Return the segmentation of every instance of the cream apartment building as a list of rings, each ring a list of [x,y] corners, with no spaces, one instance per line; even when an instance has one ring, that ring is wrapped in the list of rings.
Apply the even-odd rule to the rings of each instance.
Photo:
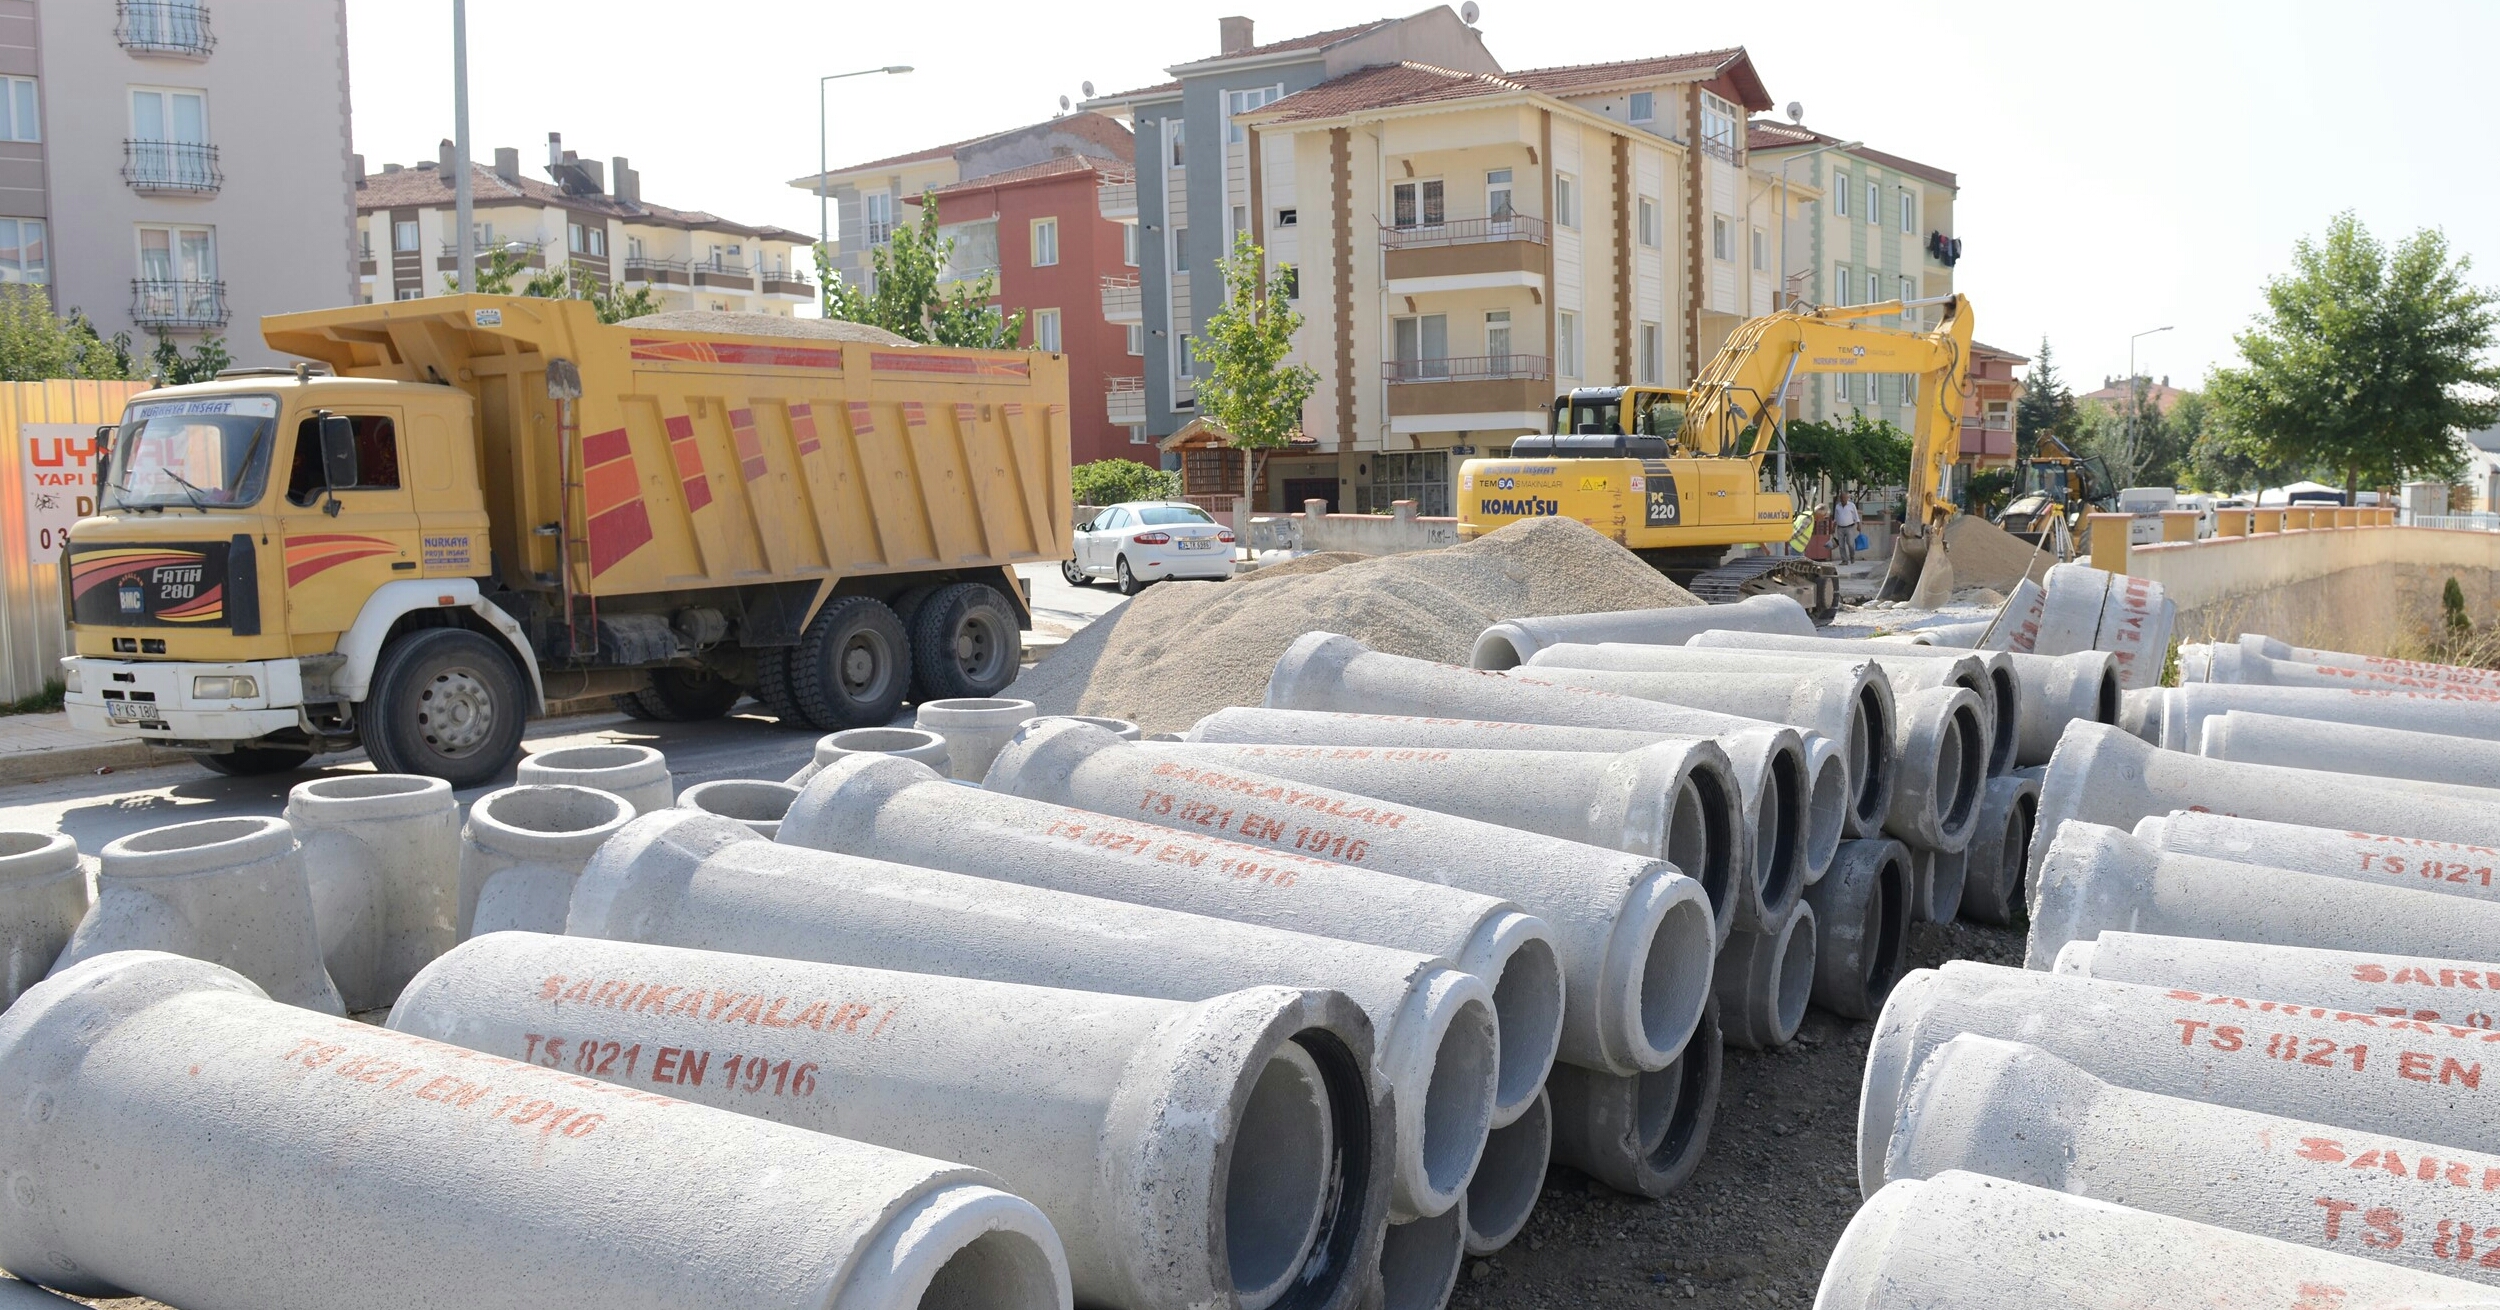
[[[491,165],[472,163],[473,230],[481,268],[490,249],[506,249],[532,272],[569,265],[604,285],[655,291],[663,308],[762,313],[786,317],[816,296],[806,265],[811,237],[781,228],[742,224],[705,211],[679,209],[643,200],[639,175],[621,155],[607,162],[580,159],[551,132],[540,178],[525,175],[517,148],[496,148]],[[355,191],[359,294],[363,301],[412,299],[443,293],[457,265],[453,156],[447,141],[436,159],[361,175]]]
[[[211,5],[184,0],[0,0],[0,281],[45,282],[58,308],[82,310],[105,335],[128,331],[142,351],[160,334],[186,347],[207,333],[221,333],[239,363],[276,362],[257,337],[257,320],[266,314],[347,304],[357,298],[347,52],[343,0],[267,0]]]

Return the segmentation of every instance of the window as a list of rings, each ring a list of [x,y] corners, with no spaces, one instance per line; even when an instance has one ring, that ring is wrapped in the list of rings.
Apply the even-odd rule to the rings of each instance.
[[[1837,217],[1849,217],[1851,213],[1850,206],[1850,179],[1846,173],[1835,173],[1833,193],[1834,213]]]
[[[1554,180],[1554,223],[1560,227],[1574,228],[1578,226],[1575,179],[1571,175],[1557,173]]]
[[[1293,265],[1285,265],[1276,270],[1281,280],[1284,293],[1288,300],[1299,300],[1299,286],[1298,267]]]
[[[1578,315],[1570,312],[1559,312],[1556,317],[1556,354],[1555,367],[1558,374],[1571,377],[1579,377],[1579,332]]]
[[[1731,261],[1735,258],[1732,225],[1725,216],[1714,215],[1712,221],[1712,257],[1722,261]]]
[[[1505,168],[1488,171],[1486,175],[1486,213],[1493,221],[1507,221],[1515,216],[1513,196],[1513,170]]]
[[[1185,167],[1185,119],[1166,119],[1164,123],[1168,168],[1179,169]]]
[[[1000,269],[1000,246],[997,218],[988,218],[958,224],[942,225],[939,230],[940,240],[953,240],[953,246],[946,264],[940,275],[942,281],[963,281]]]
[[[207,228],[143,226],[138,229],[141,280],[158,282],[211,282],[217,278],[213,233]]]
[[[1128,324],[1125,328],[1127,354],[1134,357],[1142,357],[1145,352],[1145,330],[1142,324]]]
[[[1237,237],[1249,231],[1249,219],[1246,205],[1232,205],[1230,209],[1230,233]]]
[[[568,224],[568,251],[575,253],[604,258],[607,252],[607,233],[604,224],[590,224],[576,222]],[[719,251],[715,249],[714,262],[717,267],[719,261]],[[736,247],[731,247],[729,253],[733,255],[737,253]]]
[[[1659,323],[1642,323],[1639,328],[1640,380],[1644,385],[1660,385],[1663,380],[1663,330]]]
[[[1055,218],[1032,220],[1030,254],[1032,267],[1056,266],[1059,262],[1058,222]]]
[[[1484,317],[1485,331],[1485,353],[1488,358],[1488,370],[1499,373],[1508,371],[1512,354],[1511,313],[1507,310],[1487,311]]]
[[[134,89],[132,93],[131,129],[133,139],[145,142],[206,144],[205,92],[193,90]]]
[[[1395,318],[1393,322],[1394,355],[1400,380],[1448,378],[1447,317],[1438,314]]]
[[[1645,196],[1638,199],[1637,212],[1637,229],[1639,242],[1642,246],[1654,248],[1660,244],[1660,218],[1658,202]]]
[[[1916,405],[1918,377],[1913,374],[1901,374],[1899,378],[1899,393],[1900,403],[1907,405]]]
[[[1836,267],[1833,283],[1836,298],[1834,303],[1844,306],[1854,303],[1852,299],[1853,291],[1853,277],[1845,266]]]
[[[1139,228],[1136,222],[1126,222],[1121,225],[1122,235],[1122,259],[1125,266],[1134,268],[1139,266]]]
[[[1276,227],[1293,227],[1298,225],[1298,208],[1283,208],[1276,211]]]
[[[1057,309],[1041,309],[1033,312],[1033,336],[1035,349],[1047,353],[1058,353],[1062,350],[1061,311]]]
[[[1195,370],[1194,339],[1192,334],[1182,333],[1177,336],[1177,377],[1193,380],[1196,376]]]
[[[1227,91],[1226,102],[1228,129],[1228,144],[1241,144],[1246,140],[1243,126],[1229,120],[1263,107],[1281,97],[1283,87],[1277,86]]]
[[[408,301],[421,298],[423,294],[422,288],[398,288],[395,292],[394,299],[398,301]]]
[[[28,142],[41,141],[40,114],[35,81],[30,78],[10,77],[0,79],[0,116],[0,139]]]
[[[1147,445],[1152,443],[1143,426],[1132,426],[1127,429],[1129,443],[1133,445]]]
[[[359,238],[360,258],[370,261],[373,257],[372,234],[369,229],[359,230]]]
[[[1370,489],[1370,509],[1385,510],[1398,501],[1413,501],[1418,515],[1439,517],[1449,515],[1449,454],[1442,450],[1384,452],[1373,455],[1374,475]]]
[[[861,204],[866,243],[872,247],[890,244],[894,228],[894,196],[889,192],[878,191],[864,194],[861,198]]]
[[[1700,140],[1704,152],[1732,163],[1736,160],[1738,112],[1733,104],[1707,91],[1700,91]]]
[[[1841,401],[1849,401],[1851,397],[1851,378],[1849,374],[1843,373],[1835,376],[1835,397]]]
[[[1879,183],[1871,178],[1866,181],[1865,196],[1866,221],[1871,225],[1879,225],[1881,221]]]
[[[196,90],[132,89],[131,94],[130,139],[126,148],[127,178],[133,186],[203,191],[217,190],[218,175],[207,149],[205,93]]]
[[[354,488],[326,488],[330,490],[397,490],[401,484],[394,420],[385,415],[351,415],[350,420],[355,436],[358,482]],[[325,488],[319,436],[319,418],[307,417],[298,426],[286,498],[294,505],[311,506]]]
[[[1866,277],[1866,290],[1865,303],[1871,304],[1880,302],[1883,298],[1880,286],[1880,275],[1870,270]]]
[[[46,283],[48,279],[48,256],[46,246],[46,227],[43,221],[27,219],[0,219],[0,282]]]
[[[1442,225],[1446,220],[1443,183],[1437,179],[1396,183],[1392,188],[1392,226],[1400,228]]]
[[[1654,92],[1633,92],[1629,98],[1628,115],[1629,121],[1636,123],[1646,123],[1654,120]]]
[[[1902,301],[1907,302],[1916,298],[1916,286],[1912,279],[1906,277],[1898,279],[1898,289],[1899,297]]]
[[[1175,269],[1186,272],[1187,268],[1187,238],[1189,230],[1185,225],[1171,229],[1172,261]]]
[[[1916,209],[1913,195],[1907,188],[1899,189],[1897,200],[1899,215],[1899,230],[1904,233],[1914,233],[1916,228]]]
[[[412,253],[420,250],[420,229],[418,220],[397,220],[393,225],[393,248],[395,253]]]
[[[1763,228],[1757,227],[1751,229],[1751,267],[1758,272],[1768,268],[1767,235]]]

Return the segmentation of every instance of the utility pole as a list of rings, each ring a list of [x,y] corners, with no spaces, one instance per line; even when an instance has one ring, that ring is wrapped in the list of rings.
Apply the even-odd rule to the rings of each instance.
[[[467,82],[465,0],[452,0],[454,94],[455,98],[455,204],[457,289],[464,294],[477,291],[473,229],[473,210]]]
[[[827,182],[829,167],[827,96],[826,85],[829,81],[881,73],[891,75],[907,74],[915,70],[911,65],[890,65],[819,77],[820,109],[820,166],[816,189],[820,203],[820,250],[830,246]]]
[[[2142,337],[2172,330],[2174,325],[2166,325],[2134,334],[2129,338],[2129,361],[2127,381],[2130,403],[2127,433],[2127,451],[2132,466],[2125,474],[2130,481],[2142,471],[2136,462],[2141,454],[2141,430],[2140,421],[2144,392],[2137,384],[2136,357],[2136,343]]]

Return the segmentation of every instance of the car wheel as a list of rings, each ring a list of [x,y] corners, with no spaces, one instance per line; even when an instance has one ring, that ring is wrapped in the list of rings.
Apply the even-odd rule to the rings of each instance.
[[[908,642],[900,620],[888,606],[872,597],[854,596],[829,601],[807,628],[790,661],[790,683],[801,714],[821,732],[887,724],[900,709],[908,690],[910,663]]]
[[[414,634],[385,651],[373,677],[373,690],[359,714],[360,734],[378,771],[441,777],[459,789],[492,781],[517,761],[521,736],[529,712],[522,677],[505,651],[491,639],[463,628],[435,628]]]
[[[996,588],[978,583],[960,583],[942,589],[923,605],[912,628],[912,651],[921,699],[980,698],[999,695],[1017,676],[1021,667],[1021,641],[1016,610]]]
[[[234,777],[253,777],[293,771],[305,767],[314,755],[309,748],[238,746],[225,751],[199,754],[194,757],[202,766],[218,774]]]
[[[1117,559],[1116,570],[1118,591],[1124,596],[1134,596],[1143,590],[1147,584],[1135,577],[1127,558],[1124,554]]]
[[[1060,568],[1063,579],[1073,587],[1090,587],[1094,581],[1072,557],[1062,562]]]

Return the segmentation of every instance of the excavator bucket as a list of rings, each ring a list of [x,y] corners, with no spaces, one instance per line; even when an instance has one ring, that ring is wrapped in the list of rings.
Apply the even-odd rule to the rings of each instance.
[[[1945,559],[1945,551],[1935,548],[1942,534],[1930,527],[1913,535],[1905,532],[1895,539],[1886,574],[1876,598],[1888,601],[1908,601],[1918,596],[1933,595],[1939,588],[1927,579],[1930,571],[1940,571],[1938,582],[1947,595],[1950,591],[1950,566]]]

